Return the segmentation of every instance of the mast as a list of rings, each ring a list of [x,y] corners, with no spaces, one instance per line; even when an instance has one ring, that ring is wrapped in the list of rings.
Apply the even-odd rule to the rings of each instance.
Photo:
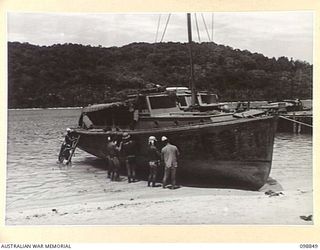
[[[187,13],[187,17],[188,35],[189,50],[190,64],[190,71],[191,69],[190,76],[190,83],[189,87],[191,90],[191,105],[194,106],[195,106],[196,95],[195,91],[194,78],[194,68],[193,64],[192,47],[192,36],[191,21],[191,17],[190,13]]]

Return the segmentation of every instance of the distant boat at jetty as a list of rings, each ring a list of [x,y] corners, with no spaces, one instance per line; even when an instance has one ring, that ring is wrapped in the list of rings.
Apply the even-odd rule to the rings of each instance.
[[[278,102],[270,102],[266,104],[257,106],[256,108],[269,112],[278,114],[280,119],[279,119],[277,131],[280,132],[306,133],[312,133],[313,121],[313,116],[312,107],[306,107],[301,100],[297,99],[288,99],[290,100],[285,100]]]
[[[309,110],[309,108],[304,107],[302,103],[299,99],[295,99],[297,100],[285,100],[277,102],[270,102],[266,104],[258,106],[257,108],[280,113],[285,113],[293,111],[298,111]]]

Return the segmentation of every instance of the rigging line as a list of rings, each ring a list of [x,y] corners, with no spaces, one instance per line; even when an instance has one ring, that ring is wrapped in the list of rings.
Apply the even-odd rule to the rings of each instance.
[[[206,31],[209,41],[211,41],[209,33],[207,27],[204,17],[203,13],[201,13],[202,18]]]
[[[214,25],[214,13],[212,13],[211,20],[212,21],[211,24],[211,40],[213,43],[213,39]]]
[[[297,123],[305,126],[310,127],[312,128],[313,126],[309,124],[302,122],[292,119],[288,118],[284,116],[280,116],[282,115],[278,116],[283,119],[285,119],[294,123]]]
[[[158,22],[156,35],[155,40],[155,44],[157,42],[159,30],[161,18],[161,14],[159,14]]]
[[[166,32],[167,27],[171,16],[171,12],[168,16],[164,31],[161,38],[160,42],[162,42],[165,34]]]
[[[197,17],[196,13],[194,13],[195,20],[197,31],[199,42],[200,44],[201,42],[199,30],[198,24]]]

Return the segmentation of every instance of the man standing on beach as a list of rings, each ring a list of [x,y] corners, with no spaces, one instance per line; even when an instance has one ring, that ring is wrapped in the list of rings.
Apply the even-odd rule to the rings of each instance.
[[[162,136],[161,140],[165,143],[165,146],[162,148],[161,153],[161,159],[165,166],[164,173],[163,184],[163,188],[165,188],[168,180],[170,174],[171,180],[171,189],[175,189],[176,187],[176,170],[178,166],[178,162],[179,152],[178,148],[174,145],[170,144],[167,137],[163,136]]]
[[[155,147],[155,142],[157,141],[155,136],[150,136],[148,140],[148,152],[149,166],[149,170],[148,185],[149,187],[152,181],[152,187],[155,187],[156,177],[157,179],[157,174],[160,163],[160,153],[156,146]]]
[[[120,149],[117,145],[115,138],[111,138],[111,136],[110,135],[107,139],[108,141],[107,145],[107,149],[108,169],[108,177],[113,181],[117,181],[119,178],[120,163],[118,157]]]
[[[124,134],[123,132],[123,142],[121,146],[121,149],[125,157],[126,161],[126,166],[127,170],[128,180],[129,183],[137,181],[136,180],[136,147],[135,143],[131,138],[130,133],[129,135],[126,131]]]

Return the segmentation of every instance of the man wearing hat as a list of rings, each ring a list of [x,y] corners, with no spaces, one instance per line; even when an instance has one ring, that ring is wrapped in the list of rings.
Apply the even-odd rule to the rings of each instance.
[[[107,139],[107,150],[108,170],[108,176],[111,180],[112,181],[117,181],[119,178],[120,163],[118,157],[120,149],[117,145],[115,137],[108,136]]]
[[[136,171],[135,173],[136,167],[136,147],[134,142],[131,138],[130,133],[129,135],[126,131],[123,135],[122,140],[123,140],[121,148],[122,152],[125,157],[127,172],[128,178],[128,182],[130,183],[135,181],[136,179]]]
[[[163,184],[163,188],[165,188],[168,180],[169,176],[171,176],[171,181],[172,189],[175,189],[176,185],[176,170],[178,166],[178,162],[179,152],[178,148],[174,145],[170,144],[167,137],[163,135],[161,139],[165,144],[166,145],[162,148],[161,153],[161,159],[164,163],[165,167],[164,172]]]
[[[157,141],[155,136],[150,136],[148,140],[148,155],[149,165],[149,169],[148,186],[150,186],[151,181],[152,183],[152,187],[155,187],[155,185],[157,173],[158,168],[160,164],[160,157],[161,155],[159,151],[155,145],[156,140]]]
[[[67,133],[65,136],[65,140],[63,145],[61,146],[63,147],[60,153],[60,155],[63,149],[65,160],[68,160],[70,157],[70,152],[72,148],[73,144],[76,139],[72,133],[72,130],[69,128],[66,129]]]
[[[74,139],[71,132],[73,131],[69,128],[68,128],[66,129],[67,133],[65,137],[65,141],[66,145],[70,146],[70,148],[72,144],[75,138]]]

